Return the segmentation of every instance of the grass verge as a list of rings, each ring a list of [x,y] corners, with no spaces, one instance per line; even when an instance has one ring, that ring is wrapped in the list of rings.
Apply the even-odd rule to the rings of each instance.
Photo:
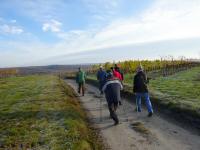
[[[33,75],[35,76],[15,77],[0,79],[0,149],[36,149],[68,150],[84,150],[103,149],[102,143],[95,129],[89,126],[86,115],[79,102],[75,97],[73,90],[55,76],[49,75]]]

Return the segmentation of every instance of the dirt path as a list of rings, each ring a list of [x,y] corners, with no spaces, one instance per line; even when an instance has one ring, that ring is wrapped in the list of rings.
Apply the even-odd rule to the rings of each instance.
[[[155,113],[152,118],[148,118],[146,110],[144,108],[142,113],[138,113],[134,111],[135,107],[134,105],[123,99],[122,98],[123,105],[118,107],[117,113],[120,120],[120,124],[116,126],[113,126],[113,121],[109,118],[109,114],[106,101],[104,97],[99,95],[99,90],[95,87],[90,85],[86,85],[87,90],[85,96],[80,98],[81,101],[86,110],[91,114],[91,119],[94,123],[100,130],[102,135],[105,140],[105,142],[109,145],[110,149],[117,150],[200,150],[200,136],[194,134],[174,124],[167,121]],[[75,81],[71,80],[66,80],[69,85],[76,91],[77,87]]]

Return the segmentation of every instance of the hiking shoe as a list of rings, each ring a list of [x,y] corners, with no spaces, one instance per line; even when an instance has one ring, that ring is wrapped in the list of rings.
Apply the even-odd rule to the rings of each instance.
[[[148,117],[152,117],[153,113],[154,112],[149,112],[148,115]]]
[[[115,124],[115,126],[119,124],[119,121],[115,121],[114,126]]]

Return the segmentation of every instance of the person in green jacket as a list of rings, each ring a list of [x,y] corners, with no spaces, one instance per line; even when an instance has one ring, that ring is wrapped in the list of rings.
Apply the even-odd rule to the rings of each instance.
[[[81,92],[83,97],[84,96],[85,88],[85,81],[86,75],[84,71],[82,71],[82,70],[79,66],[79,71],[77,73],[76,77],[76,81],[78,85],[78,91],[79,95]]]

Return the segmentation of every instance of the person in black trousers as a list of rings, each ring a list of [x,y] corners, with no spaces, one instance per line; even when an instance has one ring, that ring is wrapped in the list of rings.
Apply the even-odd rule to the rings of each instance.
[[[118,116],[117,116],[116,112],[118,105],[119,101],[121,100],[120,91],[121,89],[122,91],[123,87],[121,83],[117,78],[113,77],[113,75],[110,71],[107,76],[107,80],[105,84],[102,89],[105,94],[105,95],[107,102],[111,118],[114,120],[114,125],[117,125],[119,122]]]

